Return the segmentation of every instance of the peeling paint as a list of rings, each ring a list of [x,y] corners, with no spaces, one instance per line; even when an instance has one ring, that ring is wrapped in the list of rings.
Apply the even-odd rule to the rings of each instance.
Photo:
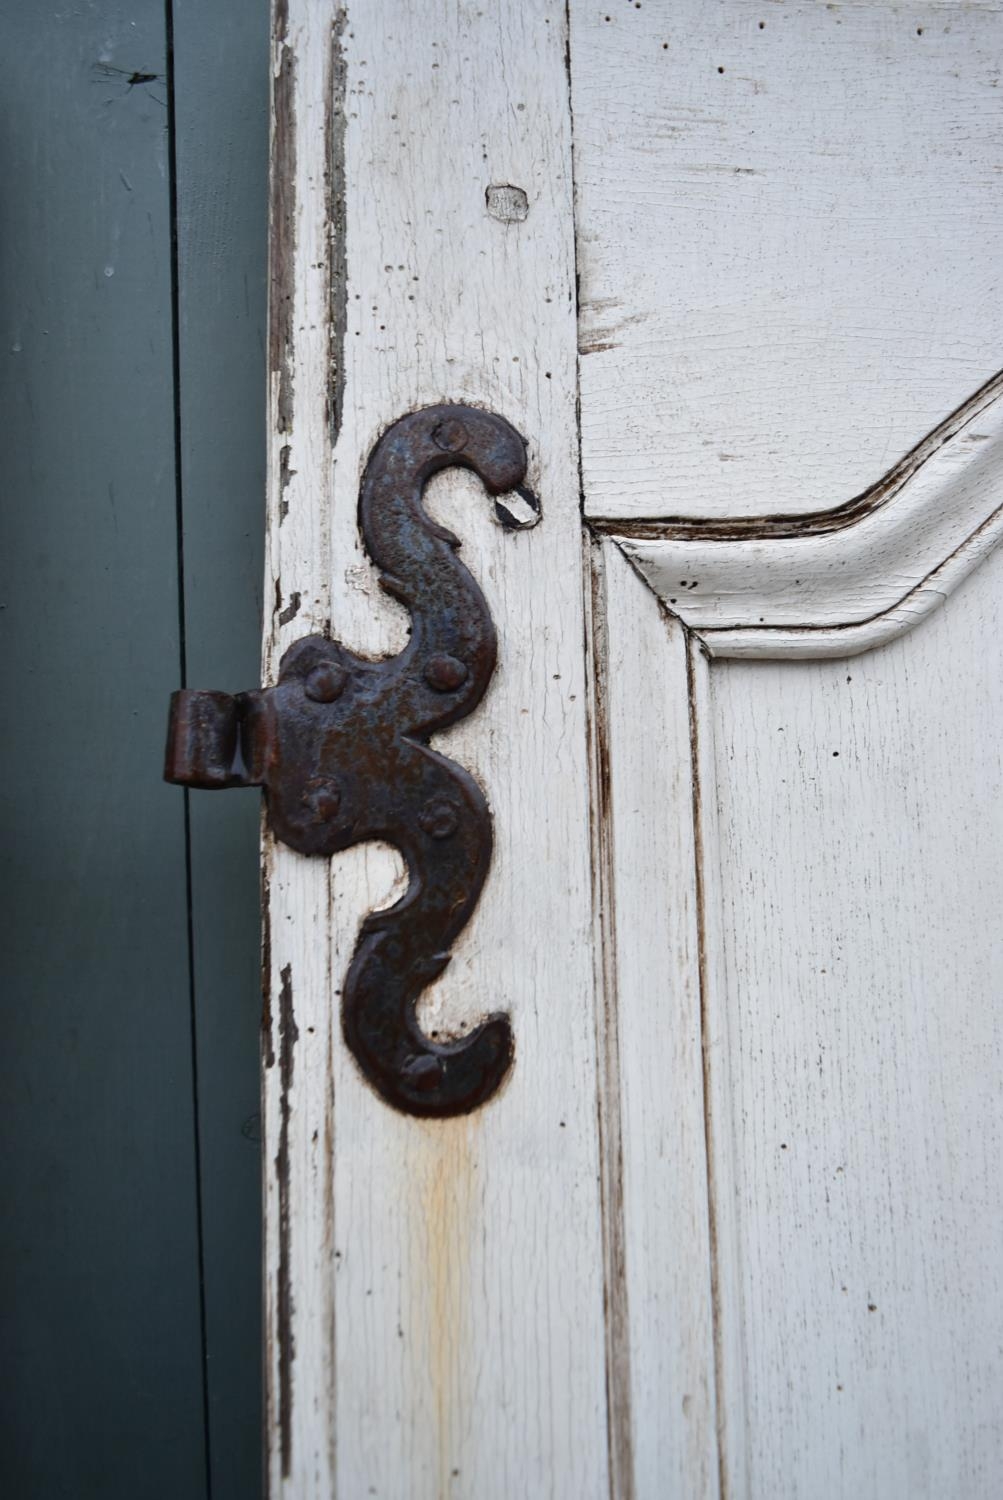
[[[325,125],[326,184],[328,239],[329,368],[327,401],[329,426],[332,446],[336,443],[342,422],[346,372],[345,350],[348,312],[346,226],[346,206],[345,149],[347,70],[343,41],[347,20],[347,9],[341,6],[332,20],[326,97],[328,101]]]
[[[281,1470],[284,1478],[291,1473],[292,1422],[292,1364],[295,1357],[291,1254],[290,1158],[289,1135],[292,1110],[290,1098],[293,1080],[295,1049],[299,1034],[294,1015],[291,964],[286,964],[282,969],[279,1002],[280,1133],[278,1149],[274,1160],[279,1198],[279,1254],[277,1280],[277,1317],[276,1322]]]
[[[282,626],[290,623],[300,611],[301,603],[301,593],[297,591],[292,591],[289,602],[284,608],[280,608],[278,614],[278,624]]]
[[[272,378],[276,385],[276,421],[279,432],[290,432],[293,424],[293,275],[296,235],[295,61],[291,49],[286,45],[287,5],[283,3],[276,6],[274,44],[278,57],[273,77],[272,110],[273,123],[270,174],[269,339],[269,366]]]

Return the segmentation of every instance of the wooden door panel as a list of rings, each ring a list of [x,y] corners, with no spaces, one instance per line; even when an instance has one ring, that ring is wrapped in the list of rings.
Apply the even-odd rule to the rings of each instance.
[[[830,5],[808,0],[676,0],[672,5],[573,1],[571,38],[578,250],[581,285],[582,460],[587,512],[594,517],[723,517],[808,513],[849,499],[863,490],[998,369],[1003,315],[996,294],[1001,203],[997,188],[1003,130],[998,102],[1001,26],[998,5],[862,0]]]
[[[340,1036],[339,995],[363,914],[400,896],[408,873],[387,847],[308,861],[266,838],[268,1020],[265,1080],[270,1468],[274,1495],[732,1497],[943,1494],[990,1495],[1003,1469],[989,1370],[998,1324],[997,1029],[999,864],[990,831],[999,787],[998,571],[998,322],[987,304],[992,40],[1000,35],[991,6],[745,4],[599,9],[555,4],[344,12],[320,0],[275,5],[268,675],[298,636],[329,631],[357,652],[395,653],[407,639],[405,613],[382,595],[357,533],[357,486],[376,437],[402,413],[444,399],[491,407],[526,434],[542,524],[513,534],[497,526],[476,480],[449,472],[428,488],[429,508],[462,539],[500,630],[500,664],[483,707],[435,742],[476,776],[494,812],[495,854],[481,904],[419,1012],[426,1027],[451,1036],[498,1008],[512,1013],[516,1064],[500,1096],[464,1120],[422,1121],[393,1112],[362,1080]]]
[[[890,646],[846,661],[713,663],[702,702],[700,770],[708,883],[707,944],[714,952],[706,1009],[722,1369],[729,1494],[755,1496],[993,1496],[1003,1467],[998,1361],[1003,1322],[1000,1065],[1003,1060],[1003,945],[997,917],[1003,895],[1000,629],[1003,559],[998,552],[928,621]]]
[[[619,1247],[619,1300],[613,1305],[614,1430],[624,1442],[633,1494],[658,1497],[672,1473],[694,1493],[750,1497],[962,1495],[971,1500],[996,1494],[1003,1462],[996,1362],[1003,1327],[1000,1063],[1003,1059],[1003,943],[996,918],[1002,895],[999,633],[1003,561],[996,551],[931,619],[879,649],[839,660],[713,661],[700,637],[646,593],[613,538],[605,537],[593,562],[593,663],[598,740],[607,1083],[603,1110],[611,1241]]]

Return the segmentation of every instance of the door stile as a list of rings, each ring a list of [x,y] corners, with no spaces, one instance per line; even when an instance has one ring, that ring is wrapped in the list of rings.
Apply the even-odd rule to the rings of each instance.
[[[328,861],[301,856],[276,840],[264,822],[262,850],[264,1002],[262,1048],[263,1185],[265,1228],[265,1447],[269,1496],[317,1497],[335,1494],[334,1285],[327,1268],[335,1239],[333,1179],[334,1117],[330,1062],[338,1024],[330,1003],[332,964],[332,902]],[[263,681],[275,682],[283,652],[301,635],[327,632],[332,618],[329,509],[315,498],[328,485],[333,458],[333,434],[324,396],[328,383],[330,309],[341,293],[332,275],[339,256],[323,157],[316,161],[316,143],[328,140],[341,107],[332,73],[338,47],[329,6],[273,4],[269,282],[268,500],[267,505]]]
[[[457,534],[497,625],[499,664],[477,713],[435,738],[433,746],[471,772],[493,809],[494,852],[484,891],[444,973],[421,996],[423,1027],[449,1038],[491,1011],[508,1011],[515,1034],[515,1064],[498,1097],[467,1117],[425,1121],[393,1111],[364,1082],[340,1034],[340,992],[363,914],[398,898],[407,880],[400,855],[372,844],[323,861],[265,843],[269,930],[265,1065],[269,1471],[273,1500],[406,1494],[410,1497],[552,1495],[561,1500],[606,1500],[608,1481],[591,925],[585,665],[575,407],[576,337],[564,6],[503,4],[477,11],[434,0],[418,8],[340,10],[325,0],[278,0],[275,7],[270,475],[266,681],[273,681],[281,653],[298,637],[319,630],[370,656],[397,653],[407,638],[406,614],[381,591],[358,534],[360,475],[379,433],[404,413],[442,400],[481,405],[508,419],[529,441],[529,483],[543,504],[537,529],[505,529],[475,477],[449,470],[427,487],[428,511]]]
[[[597,1115],[601,1194],[606,1357],[607,1426],[610,1461],[610,1500],[636,1500],[631,1407],[631,1338],[625,1224],[623,1121],[619,1035],[619,995],[616,950],[617,933],[614,834],[610,764],[609,626],[604,545],[585,528],[582,533],[589,708],[588,721],[591,789],[593,944],[596,1001]]]
[[[647,1500],[666,1493],[719,1496],[710,1221],[701,1028],[701,953],[688,631],[658,603],[611,537],[586,538],[586,585],[590,606],[589,642],[598,953],[600,1061],[611,1440],[615,1495]]]
[[[730,1063],[721,872],[711,684],[712,659],[698,635],[678,622],[686,637],[695,845],[695,874],[699,929],[699,972],[708,1222],[714,1353],[716,1417],[720,1496],[738,1500],[749,1493],[746,1466],[743,1331],[741,1265],[735,1187],[735,1093]]]

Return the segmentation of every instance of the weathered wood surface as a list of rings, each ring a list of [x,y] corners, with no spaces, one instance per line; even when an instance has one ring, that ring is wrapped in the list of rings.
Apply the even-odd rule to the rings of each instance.
[[[603,960],[616,1049],[604,1110],[618,1110],[620,1294],[610,1307],[629,1438],[621,1493],[658,1497],[672,1472],[684,1493],[717,1494],[736,1496],[958,1495],[983,1500],[998,1493],[1003,1464],[996,1363],[1003,1326],[1003,1184],[996,1166],[1003,1135],[998,1079],[1003,1055],[1003,944],[995,917],[1003,891],[1000,729],[1003,701],[997,651],[1003,562],[998,553],[964,583],[938,616],[893,645],[853,661],[710,665],[698,637],[690,635],[688,685],[683,626],[659,612],[607,537],[594,572],[602,802]],[[677,723],[688,693],[690,745]]]
[[[996,295],[1001,208],[998,180],[1003,128],[999,99],[1003,14],[998,4],[887,0],[824,4],[811,0],[679,0],[671,6],[573,0],[571,49],[581,310],[582,462],[588,514],[599,517],[763,516],[814,511],[856,496],[999,368],[1003,310]]]
[[[599,520],[607,581],[618,547],[658,595],[670,618],[652,635],[643,603],[605,587],[605,637],[630,643],[615,672],[605,657],[609,697],[641,673],[620,801],[608,792],[601,849],[638,884],[632,905],[618,900],[602,931],[606,976],[658,961],[660,917],[644,896],[657,889],[676,916],[695,903],[706,1095],[710,1231],[704,1239],[716,1359],[717,1470],[687,1473],[691,1491],[736,1496],[995,1495],[1003,1474],[996,1368],[1003,1316],[999,1078],[1003,949],[994,924],[1001,893],[998,621],[1001,571],[997,377],[954,420],[947,415],[998,368],[999,328],[984,316],[998,114],[991,107],[1003,23],[997,6],[745,6],[572,8],[584,483],[588,515]],[[639,1369],[662,1380],[662,1411],[672,1411],[671,1333],[656,1317],[635,1340],[635,1297],[680,1274],[654,1203],[688,1158],[683,1128],[673,1156],[645,1162],[647,1201],[622,1188],[620,1343],[633,1411],[629,1473],[638,1495],[661,1495]],[[659,1096],[624,1060],[659,1018],[621,983],[612,1094],[622,1100],[618,1145],[624,1165],[644,1159],[635,1116]],[[688,816],[674,788],[674,631],[688,625],[696,873],[687,870]],[[920,119],[945,134],[924,150],[924,192],[900,213],[903,134],[883,127]],[[715,109],[713,87],[737,71],[713,46],[742,53],[743,108]],[[867,651],[861,660],[710,666],[708,656],[841,657]],[[686,942],[677,938],[669,988],[681,1001],[694,979]],[[948,144],[975,132],[979,137],[958,173]],[[676,1073],[683,1119],[701,1084]],[[935,62],[911,59],[924,35],[942,49]],[[645,876],[644,848],[659,845],[661,876]],[[646,814],[652,777],[664,797]]]
[[[345,14],[318,0],[276,6],[270,465],[268,673],[296,637],[329,626],[354,649],[381,652],[403,644],[405,617],[380,592],[359,547],[355,510],[361,469],[381,429],[409,409],[446,398],[494,408],[526,435],[544,519],[536,531],[503,533],[477,481],[453,473],[434,483],[433,512],[456,531],[499,625],[501,660],[483,707],[437,742],[478,777],[494,810],[495,856],[480,906],[422,1009],[428,1028],[447,1032],[499,1007],[512,1013],[517,1061],[501,1097],[467,1119],[424,1123],[395,1113],[364,1084],[341,1040],[338,995],[363,913],[402,889],[399,861],[382,849],[357,850],[326,865],[278,847],[266,850],[271,1026],[265,1077],[269,1470],[275,1497],[379,1494],[596,1497],[607,1494],[602,1244],[598,1171],[585,684],[575,417],[575,324],[568,99],[563,5],[365,7]]]
[[[724,657],[841,657],[872,649],[912,628],[936,608],[1003,539],[1003,378],[997,375],[853,506],[791,521],[720,524],[707,535],[707,527],[664,524],[627,530],[619,545],[671,611],[696,631],[712,655]]]
[[[269,1469],[275,1496],[465,1495],[812,1497],[995,1495],[1003,1467],[991,1365],[1000,1340],[999,1033],[999,787],[998,557],[966,577],[996,538],[995,392],[866,500],[848,505],[998,369],[998,325],[988,301],[993,45],[1002,24],[995,6],[745,4],[572,10],[584,484],[587,508],[609,533],[582,548],[577,508],[574,278],[564,14],[554,5],[349,15],[322,0],[275,5],[268,673],[297,636],[329,628],[355,650],[399,650],[407,628],[360,553],[355,506],[361,468],[379,431],[408,408],[448,398],[492,406],[526,432],[545,518],[536,532],[503,536],[474,480],[451,475],[434,484],[433,512],[457,532],[500,625],[501,665],[483,709],[440,741],[484,785],[496,817],[496,855],[482,905],[422,1010],[429,1028],[449,1033],[502,1006],[516,1024],[517,1066],[500,1098],[466,1121],[423,1123],[392,1113],[362,1083],[340,1038],[338,995],[362,913],[401,894],[406,876],[390,850],[369,847],[325,865],[266,843],[269,1022],[265,1068]],[[939,617],[858,663],[709,664],[729,633],[790,656],[865,648],[913,623],[956,586]],[[627,523],[704,515],[735,522],[733,535]],[[700,573],[687,563],[685,604],[670,584],[676,559],[700,550]],[[783,519],[841,507],[831,514],[786,537]]]
[[[612,1411],[615,1439],[614,1497],[719,1496],[709,1197],[702,1082],[700,897],[687,634],[681,623],[667,614],[609,539],[593,545],[590,563],[592,694],[596,766],[597,950],[603,977],[605,1050],[601,1124],[606,1182],[607,1272]]]
[[[1000,638],[1003,558],[997,553],[959,589],[937,616],[892,645],[849,662],[714,664],[709,670],[698,654],[701,780],[707,889],[707,1043],[709,1055],[727,1493],[734,1496],[997,1496],[1003,1476],[999,1351],[1003,1337],[1003,1182],[1002,1177],[1003,949],[998,917],[1003,892]]]

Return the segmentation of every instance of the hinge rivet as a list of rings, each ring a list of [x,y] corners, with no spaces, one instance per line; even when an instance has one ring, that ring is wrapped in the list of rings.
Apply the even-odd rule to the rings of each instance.
[[[469,675],[467,666],[455,657],[444,654],[431,657],[424,668],[424,677],[427,684],[436,691],[441,692],[453,691],[464,683]]]
[[[304,789],[302,800],[315,816],[323,820],[333,819],[338,813],[341,802],[341,790],[332,779],[324,777],[316,777],[308,781]]]
[[[342,668],[329,663],[322,663],[314,668],[306,678],[304,689],[307,696],[315,702],[329,703],[335,701],[343,691],[347,678],[347,672]]]
[[[456,830],[458,823],[457,811],[450,803],[443,801],[436,801],[427,805],[418,816],[418,822],[423,831],[431,837],[440,840],[450,837]]]

